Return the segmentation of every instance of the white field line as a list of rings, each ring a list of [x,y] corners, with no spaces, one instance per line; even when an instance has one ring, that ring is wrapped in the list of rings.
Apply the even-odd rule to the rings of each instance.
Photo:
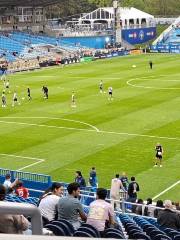
[[[137,80],[137,78],[135,79],[131,79],[126,82],[126,84],[132,87],[140,88],[147,89],[155,89],[170,90],[175,90],[180,89],[180,88],[174,87],[169,87],[171,88],[167,87],[160,87],[146,86],[133,84],[130,82]],[[174,81],[179,81],[177,80],[171,80]],[[140,81],[142,78],[139,78]],[[162,80],[165,81],[167,80]],[[143,80],[145,80],[144,78]],[[167,81],[169,81],[168,79]]]
[[[74,79],[84,79],[82,78],[86,79],[99,80],[103,79],[101,80],[111,80],[116,79],[114,80],[118,79],[117,80],[122,78],[116,77],[80,77],[82,76],[78,77],[79,76],[75,77],[77,76],[71,76],[67,78]]]
[[[180,184],[180,180],[176,182],[169,187],[165,189],[165,190],[161,192],[157,195],[152,198],[152,200],[154,200],[161,196],[162,195],[167,192],[171,189],[175,187],[176,185]]]
[[[7,154],[1,153],[0,155],[3,156],[5,156],[17,158],[27,159],[36,160],[36,162],[23,167],[16,170],[16,171],[20,171],[30,167],[41,163],[45,161],[45,159],[36,158],[30,157],[21,156],[17,155]]]
[[[64,118],[50,117],[0,117],[0,119],[43,119],[56,120],[60,120],[72,122],[79,123],[90,127],[96,131],[99,132],[99,129],[96,127],[88,123],[76,120],[68,119]]]
[[[144,137],[151,138],[162,139],[173,140],[180,141],[180,138],[176,137],[158,136],[152,135],[140,134],[132,133],[122,132],[106,131],[100,130],[97,132],[96,130],[92,129],[85,129],[69,127],[65,127],[50,125],[40,124],[28,123],[22,122],[18,122],[0,121],[0,123],[8,124],[23,125],[39,127],[53,128],[58,129],[74,130],[79,131],[89,132],[93,132],[107,134],[123,135],[139,137]]]

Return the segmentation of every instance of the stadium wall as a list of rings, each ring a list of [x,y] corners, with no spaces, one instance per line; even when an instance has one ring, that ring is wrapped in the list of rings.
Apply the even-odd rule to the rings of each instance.
[[[107,43],[112,41],[113,36],[111,35],[106,35],[104,36],[83,36],[77,37],[79,36],[73,37],[61,37],[62,40],[68,42],[72,44],[84,46],[91,48],[100,49],[104,48]],[[149,28],[129,29],[123,29],[122,32],[122,36],[125,41],[133,45],[135,44],[139,44],[144,43],[148,41],[153,39],[156,35],[156,27],[149,27]]]
[[[151,48],[151,52],[167,53],[180,53],[180,44],[178,43],[172,43],[166,44],[160,43],[156,45],[152,45]]]

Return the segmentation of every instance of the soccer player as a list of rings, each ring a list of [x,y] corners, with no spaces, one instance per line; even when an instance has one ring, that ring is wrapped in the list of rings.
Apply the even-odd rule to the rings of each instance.
[[[100,92],[101,93],[103,93],[103,83],[101,79],[99,86]]]
[[[162,167],[162,161],[163,149],[161,144],[159,143],[157,143],[155,147],[156,154],[156,158],[154,167],[157,167],[158,166],[158,162],[159,162],[159,166]]]
[[[43,85],[42,90],[44,94],[44,98],[47,99],[48,99],[48,89],[45,85],[44,87]]]
[[[151,60],[150,59],[149,64],[151,70],[153,66],[153,64]]]
[[[76,107],[76,101],[75,96],[75,92],[73,90],[71,98],[71,107]]]
[[[32,99],[31,94],[30,88],[28,86],[27,90],[28,100],[31,100]]]
[[[2,73],[1,78],[1,80],[6,80],[7,69],[6,66],[2,66],[1,69]]]
[[[8,92],[10,93],[9,87],[10,88],[9,84],[9,80],[8,79],[5,83],[5,86]]]
[[[108,90],[109,96],[108,100],[109,98],[109,100],[113,100],[113,95],[112,97],[113,92],[113,88],[111,87],[110,86]]]
[[[3,91],[2,96],[2,107],[6,107],[6,98],[5,91]]]
[[[20,102],[18,101],[18,97],[16,92],[14,92],[13,96],[12,107],[16,106],[14,105],[16,104],[20,105]]]

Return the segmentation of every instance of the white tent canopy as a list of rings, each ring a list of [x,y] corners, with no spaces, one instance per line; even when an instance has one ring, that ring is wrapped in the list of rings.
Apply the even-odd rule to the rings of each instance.
[[[154,16],[142,11],[132,7],[128,8],[129,7],[123,7],[125,8],[120,7],[119,10],[118,14],[120,17],[119,21],[121,21],[122,27],[128,27],[132,25],[145,25],[143,24],[150,25],[153,21],[154,23]],[[85,14],[80,18],[79,19],[79,24],[86,23],[88,23],[92,25],[95,23],[102,22],[107,23],[109,27],[111,27],[114,21],[114,8],[112,7],[105,7],[103,8],[99,8],[95,10],[92,12]]]

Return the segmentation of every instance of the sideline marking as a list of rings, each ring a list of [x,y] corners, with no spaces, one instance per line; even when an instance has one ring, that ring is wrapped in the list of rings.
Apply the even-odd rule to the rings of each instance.
[[[8,154],[0,153],[1,156],[7,156],[17,158],[27,159],[36,160],[36,162],[28,165],[24,167],[18,169],[15,171],[20,171],[30,167],[41,163],[45,161],[45,159],[36,158],[32,157],[28,157],[16,155]]]
[[[125,83],[128,85],[132,87],[140,88],[149,89],[155,89],[170,90],[175,90],[180,89],[180,88],[174,87],[169,87],[171,88],[165,87],[160,87],[146,86],[133,84],[130,82],[137,80],[137,78],[136,79],[134,78],[129,80]],[[162,80],[165,81],[180,81],[178,80]],[[146,80],[141,78],[140,78],[138,80]]]
[[[38,124],[29,123],[21,122],[16,122],[0,121],[0,123],[10,124],[23,125],[39,127],[43,127],[59,129],[74,130],[78,131],[93,132],[108,134],[124,135],[131,136],[142,137],[153,138],[162,139],[173,140],[180,141],[180,138],[176,137],[159,136],[151,135],[141,134],[131,133],[121,132],[107,131],[101,130],[97,131],[93,129],[85,129],[69,127],[56,126],[52,125]]]
[[[152,198],[152,200],[158,199],[157,198],[165,193],[176,186],[176,185],[180,184],[180,180],[176,182],[169,187],[165,189],[165,190],[161,192],[157,195]]]
[[[64,118],[50,117],[0,117],[0,119],[43,119],[58,120],[62,120],[66,121],[79,123],[90,127],[98,132],[99,132],[99,129],[96,127],[88,123],[76,120],[68,119]],[[49,125],[44,125],[47,126]]]

